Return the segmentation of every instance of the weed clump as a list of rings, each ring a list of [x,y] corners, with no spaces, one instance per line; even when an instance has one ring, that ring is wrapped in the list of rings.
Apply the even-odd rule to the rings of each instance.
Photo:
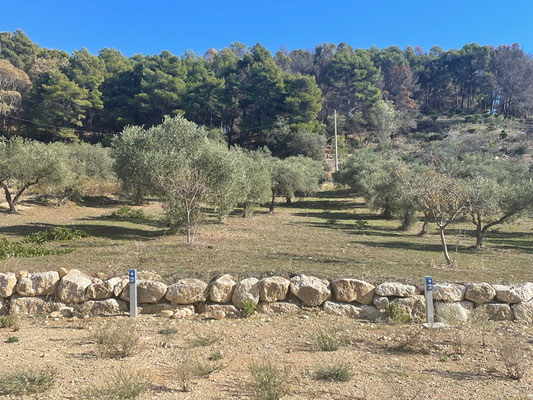
[[[281,369],[269,362],[265,362],[261,364],[252,364],[249,369],[250,372],[254,381],[255,397],[258,400],[278,400],[288,393],[286,384],[288,373],[287,369]]]
[[[245,318],[249,318],[256,314],[257,308],[257,303],[252,300],[246,300],[244,303],[244,307],[242,312]]]
[[[0,316],[0,329],[3,328],[11,328],[14,330],[18,330],[19,321],[18,320],[17,316],[13,315],[3,315],[5,316]]]
[[[116,372],[104,387],[89,389],[82,393],[80,397],[83,400],[119,400],[136,399],[147,390],[149,383],[145,377],[140,375],[122,372]]]
[[[133,355],[138,350],[140,338],[136,331],[136,327],[134,323],[128,319],[126,320],[121,320],[111,323],[103,324],[97,327],[90,335],[90,339],[96,342],[100,354],[103,356],[116,359],[123,358]]]
[[[6,343],[15,343],[19,342],[19,338],[15,336],[10,336],[6,341]]]
[[[503,338],[498,349],[498,353],[503,364],[507,377],[514,380],[521,380],[525,374],[526,370],[526,361],[523,356],[525,352],[516,338],[511,337]]]
[[[159,330],[159,334],[164,335],[173,335],[178,333],[180,331],[176,328],[166,328]]]
[[[54,371],[37,371],[29,370],[27,371],[22,371],[0,374],[0,395],[15,395],[19,396],[23,395],[44,393],[46,391],[53,385],[54,377]]]
[[[321,380],[339,382],[348,382],[352,377],[350,372],[344,363],[339,363],[341,364],[330,365],[322,367],[316,371],[316,375],[317,379]]]
[[[73,249],[48,249],[41,245],[25,246],[23,242],[11,242],[3,237],[0,241],[0,260],[17,257],[37,257],[49,255],[65,254],[73,251]]]
[[[312,338],[314,342],[320,351],[329,351],[327,352],[335,351],[346,344],[347,340],[342,333],[337,327],[333,329],[323,329],[314,334]]]
[[[222,336],[218,334],[212,333],[211,332],[205,335],[201,335],[197,333],[195,333],[195,338],[190,340],[189,341],[190,346],[194,348],[197,347],[207,347],[217,343],[222,339]]]

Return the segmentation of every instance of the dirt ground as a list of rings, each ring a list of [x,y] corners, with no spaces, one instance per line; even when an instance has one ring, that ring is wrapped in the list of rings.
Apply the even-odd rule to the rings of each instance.
[[[0,373],[28,370],[53,372],[54,381],[49,390],[35,397],[6,396],[1,398],[78,399],[85,390],[105,385],[113,374],[120,372],[139,376],[146,380],[146,390],[139,399],[254,399],[257,393],[250,371],[250,364],[268,361],[287,372],[281,374],[287,378],[285,399],[533,399],[533,328],[512,323],[495,323],[477,328],[468,327],[434,330],[427,330],[413,324],[399,325],[366,322],[349,318],[329,316],[321,312],[309,312],[296,315],[274,316],[256,315],[250,318],[225,319],[216,321],[195,315],[189,319],[175,320],[143,315],[136,319],[134,332],[140,336],[139,348],[130,356],[119,360],[103,356],[92,336],[102,324],[128,323],[128,317],[97,317],[85,320],[38,318],[22,319],[18,330],[0,329]],[[316,371],[324,367],[343,363],[352,374],[349,382],[330,382],[317,379]],[[511,343],[511,357],[523,367],[525,374],[520,381],[510,378],[502,360],[503,347]],[[342,346],[337,351],[320,351],[316,343],[317,334],[334,331],[334,336],[341,339]],[[220,368],[205,377],[194,376],[210,366]],[[176,328],[176,334],[160,334],[161,329]],[[19,343],[5,343],[9,336],[18,336]],[[208,361],[216,355],[223,358],[218,361]],[[183,381],[188,390],[183,392]]]

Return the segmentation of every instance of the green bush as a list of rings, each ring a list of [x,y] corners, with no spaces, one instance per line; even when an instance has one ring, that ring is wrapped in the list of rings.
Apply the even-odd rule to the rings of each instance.
[[[136,210],[129,206],[123,206],[106,216],[106,218],[116,220],[121,220],[142,219],[146,219],[147,217],[143,210],[141,209]]]
[[[42,231],[36,232],[27,236],[20,242],[25,243],[30,243],[43,244],[47,242],[58,241],[64,241],[75,240],[85,238],[91,235],[87,232],[82,230],[71,228],[58,226],[53,228]]]
[[[395,304],[389,304],[385,309],[385,317],[391,322],[402,324],[406,324],[411,322],[411,318],[402,308]]]
[[[19,338],[15,336],[13,336],[9,337],[6,341],[6,343],[15,343],[19,342]]]
[[[320,351],[336,351],[342,346],[346,344],[345,338],[342,334],[339,329],[334,328],[332,329],[323,329],[319,331],[313,335],[313,340],[316,345]]]
[[[37,257],[41,256],[62,254],[69,253],[73,251],[73,249],[48,249],[41,245],[30,246],[26,246],[21,242],[11,242],[4,238],[0,238],[0,260],[16,257]]]

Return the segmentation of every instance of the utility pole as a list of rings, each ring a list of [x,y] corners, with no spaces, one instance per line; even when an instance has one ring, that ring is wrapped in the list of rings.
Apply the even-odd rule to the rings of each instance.
[[[338,154],[337,135],[337,117],[336,108],[334,111],[334,131],[335,151],[335,171],[337,171],[339,170],[338,163]]]

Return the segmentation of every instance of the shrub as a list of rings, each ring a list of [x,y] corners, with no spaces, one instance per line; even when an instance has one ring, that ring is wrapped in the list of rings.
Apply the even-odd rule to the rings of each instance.
[[[90,389],[81,393],[80,398],[84,400],[119,400],[136,399],[143,393],[146,391],[149,384],[148,380],[143,375],[122,372],[118,372],[114,375],[113,375],[106,385],[100,388]]]
[[[121,220],[142,219],[147,219],[146,215],[142,209],[136,210],[129,206],[123,206],[106,216],[106,218],[116,220]]]
[[[15,395],[19,396],[29,394],[36,394],[45,392],[52,386],[54,379],[54,371],[38,371],[28,370],[26,371],[11,372],[0,375],[0,395]]]
[[[249,369],[250,372],[254,381],[255,398],[259,400],[278,400],[288,393],[287,392],[286,384],[288,373],[287,369],[281,369],[269,362],[265,362],[261,364],[252,364]]]
[[[15,336],[13,336],[9,337],[6,341],[6,343],[15,343],[19,342],[19,338]]]
[[[257,303],[252,300],[246,300],[244,303],[243,313],[244,317],[249,318],[256,314],[257,308]]]
[[[93,331],[90,337],[97,344],[100,354],[106,357],[115,358],[124,358],[132,355],[138,349],[139,343],[139,336],[136,331],[136,327],[134,322],[127,319],[100,325]]]
[[[342,382],[348,382],[351,378],[351,374],[345,364],[341,363],[339,364],[331,365],[323,367],[317,370],[316,375],[317,379],[329,381]]]
[[[47,242],[56,241],[64,241],[75,240],[91,236],[88,232],[82,230],[71,228],[58,226],[53,228],[42,231],[36,232],[26,236],[22,241],[22,243],[30,243],[43,244]]]
[[[389,322],[401,324],[406,324],[411,322],[411,318],[402,308],[395,304],[389,304],[385,309],[385,316]]]
[[[503,337],[498,348],[498,353],[504,366],[506,375],[511,379],[516,380],[521,380],[526,371],[527,365],[527,361],[524,356],[527,350],[522,349],[518,340],[513,337]]]
[[[209,358],[210,361],[218,361],[223,359],[223,354],[219,351],[220,352],[213,353]]]

